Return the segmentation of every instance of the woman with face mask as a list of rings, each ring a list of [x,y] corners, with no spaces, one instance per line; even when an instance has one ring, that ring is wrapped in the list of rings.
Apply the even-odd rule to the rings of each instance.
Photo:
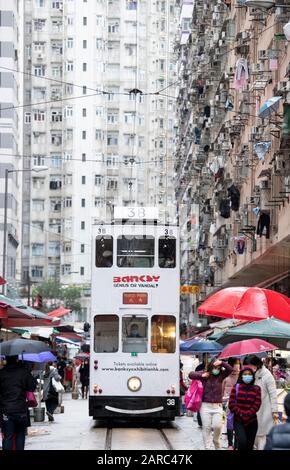
[[[237,382],[239,375],[241,367],[240,359],[235,357],[229,357],[228,362],[233,368],[232,373],[223,381],[222,388],[223,401],[224,409],[228,412],[228,404],[230,395],[233,387]],[[229,450],[234,450],[234,444],[233,446],[234,438],[234,432],[231,427],[227,426],[228,449]]]
[[[255,374],[251,366],[244,366],[240,372],[237,384],[232,389],[229,401],[229,408],[232,413],[234,413],[234,430],[237,442],[237,446],[238,450],[253,450],[256,435],[258,427],[257,413],[261,405],[261,390],[259,386],[255,385]]]
[[[234,370],[231,366],[225,362],[218,360],[212,360],[203,373],[191,372],[188,377],[193,380],[201,380],[204,387],[203,391],[202,404],[200,409],[200,413],[203,427],[202,428],[203,439],[205,448],[207,450],[211,449],[212,430],[213,428],[213,442],[216,450],[221,448],[220,439],[222,430],[223,420],[222,393],[222,386],[223,380]]]

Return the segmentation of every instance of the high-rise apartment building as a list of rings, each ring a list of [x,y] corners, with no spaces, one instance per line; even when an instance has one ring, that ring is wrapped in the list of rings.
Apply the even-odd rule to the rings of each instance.
[[[111,0],[79,1],[25,0],[25,72],[25,101],[33,104],[25,114],[24,146],[27,166],[48,167],[47,171],[32,174],[27,178],[24,193],[23,217],[31,225],[24,225],[22,252],[23,265],[22,278],[24,284],[38,285],[46,279],[58,279],[64,285],[75,284],[83,287],[82,314],[78,319],[85,319],[89,306],[91,267],[91,225],[112,218],[114,206],[139,205],[159,206],[161,214],[165,214],[167,206],[174,203],[172,149],[173,141],[174,87],[166,88],[174,82],[174,67],[172,61],[172,47],[175,24],[175,1]]]
[[[16,0],[7,1],[1,0],[0,5],[0,253],[1,271],[9,283],[4,289],[8,294],[11,287],[15,287],[16,274],[16,251],[20,241],[20,233],[19,224],[21,217],[21,179],[19,173],[21,166],[21,160],[19,156],[21,152],[21,111],[18,107],[22,100],[22,89],[21,84],[22,76],[16,71],[20,68],[21,40],[22,36],[20,23],[21,19],[19,8],[21,8],[20,2]],[[4,221],[5,203],[7,208],[6,227],[4,227]],[[4,241],[4,233],[6,241],[6,247]]]

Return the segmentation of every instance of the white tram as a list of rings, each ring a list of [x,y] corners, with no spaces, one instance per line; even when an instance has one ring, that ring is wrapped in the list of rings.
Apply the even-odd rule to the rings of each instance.
[[[115,219],[111,224],[95,226],[93,230],[92,265],[91,346],[89,414],[95,418],[124,418],[143,417],[173,420],[179,413],[179,245],[178,226],[158,225],[149,208],[117,208]]]

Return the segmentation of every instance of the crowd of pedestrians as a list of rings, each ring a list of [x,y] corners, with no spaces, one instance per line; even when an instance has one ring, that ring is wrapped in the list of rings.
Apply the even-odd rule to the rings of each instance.
[[[273,374],[273,365],[278,365],[272,361],[264,361],[255,355],[250,355],[242,360],[238,358],[229,358],[226,362],[214,359],[206,360],[204,355],[200,364],[188,376],[190,380],[198,380],[202,382],[203,388],[200,410],[197,416],[198,424],[202,431],[204,449],[221,449],[221,437],[223,428],[225,425],[228,444],[228,450],[272,450],[281,448],[290,450],[290,394],[286,395],[285,406],[284,424],[279,424],[283,418],[278,413],[277,390],[277,381]]]

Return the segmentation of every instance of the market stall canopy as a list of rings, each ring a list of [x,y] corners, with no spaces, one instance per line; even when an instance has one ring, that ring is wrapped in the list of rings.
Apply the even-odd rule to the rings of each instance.
[[[3,285],[7,283],[7,282],[1,275],[0,277],[0,285]]]
[[[231,357],[240,357],[260,353],[264,353],[268,351],[279,349],[276,345],[271,344],[261,339],[255,338],[252,339],[244,340],[233,343],[227,345],[219,356],[219,359],[223,359]]]
[[[280,101],[282,98],[282,96],[277,96],[273,97],[264,102],[260,108],[258,116],[261,118],[265,118],[269,117],[272,113],[277,111],[279,107]]]
[[[49,317],[48,315],[30,307],[24,304],[20,301],[16,299],[11,299],[3,295],[0,295],[0,312],[1,312],[1,304],[6,309],[8,314],[1,317],[1,313],[0,314],[1,326],[7,328],[14,327],[37,326],[48,326],[57,325],[60,323],[60,319]],[[3,313],[3,307],[2,309],[2,315]]]
[[[198,309],[198,313],[202,315],[216,316],[224,318],[232,318],[250,321],[261,320],[273,317],[290,323],[290,299],[284,295],[274,291],[255,287],[230,287],[217,292],[204,301],[202,305]]]
[[[68,315],[70,312],[71,314],[71,309],[69,309],[64,307],[60,307],[48,313],[48,316],[51,317],[55,317],[59,318],[63,316]]]
[[[224,345],[243,339],[260,338],[273,343],[281,349],[288,349],[288,344],[290,340],[290,324],[274,318],[270,318],[265,320],[248,323],[228,330],[218,335],[213,335],[211,338],[218,340],[220,344]]]

